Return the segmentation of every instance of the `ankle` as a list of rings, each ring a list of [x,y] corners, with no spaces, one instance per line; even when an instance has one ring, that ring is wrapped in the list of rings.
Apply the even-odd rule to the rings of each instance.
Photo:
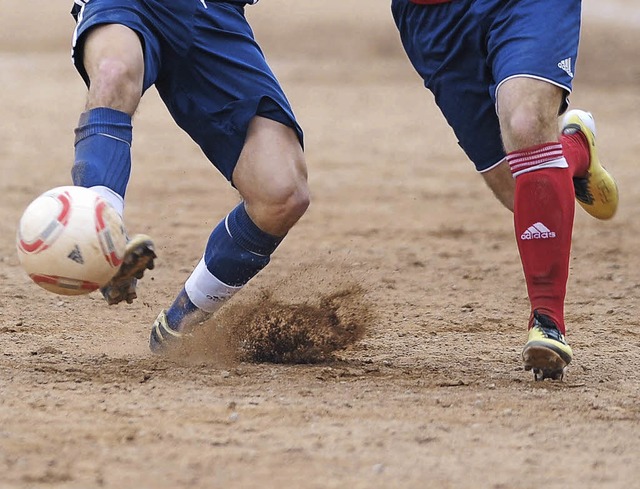
[[[184,287],[178,295],[171,306],[166,312],[167,324],[173,330],[179,332],[185,331],[207,320],[212,314],[197,307],[190,299]]]
[[[590,163],[590,159],[589,144],[586,137],[581,131],[577,130],[573,131],[569,130],[565,130],[562,134],[560,139],[562,145],[563,153],[571,171],[573,177],[583,177],[587,175]]]

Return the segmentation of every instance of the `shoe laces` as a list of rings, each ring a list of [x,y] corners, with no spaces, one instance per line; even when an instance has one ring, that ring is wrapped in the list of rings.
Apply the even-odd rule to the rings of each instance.
[[[562,334],[553,320],[549,317],[545,315],[540,313],[536,310],[533,314],[533,323],[532,327],[540,329],[546,337],[565,344],[564,338]]]

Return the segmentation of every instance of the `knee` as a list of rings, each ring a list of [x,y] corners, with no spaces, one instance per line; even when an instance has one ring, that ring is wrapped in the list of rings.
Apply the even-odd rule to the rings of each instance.
[[[295,178],[288,182],[284,182],[272,189],[271,195],[265,202],[265,209],[270,221],[279,223],[283,228],[290,229],[306,212],[310,204],[310,194],[306,178]]]
[[[507,152],[519,150],[558,139],[558,129],[557,116],[564,92],[561,88],[549,83],[524,77],[517,77],[506,81],[497,93],[497,105],[504,147]]]
[[[125,87],[133,82],[138,80],[139,77],[137,68],[133,66],[124,59],[114,56],[102,58],[97,64],[97,68],[93,76],[100,84],[118,87]],[[95,81],[92,78],[92,83]]]
[[[142,68],[116,56],[102,58],[96,65],[90,74],[89,100],[91,105],[111,107],[132,114],[137,106],[142,94],[143,72]]]
[[[287,199],[286,212],[292,219],[299,220],[306,212],[310,204],[310,195],[308,186],[306,180],[295,186],[295,188],[289,195]]]
[[[257,226],[266,232],[278,236],[285,235],[298,221],[305,213],[310,204],[310,194],[305,173],[295,172],[288,175],[279,174],[279,178],[269,179],[261,183],[260,188],[245,193],[244,197],[247,210]]]
[[[538,144],[548,141],[549,135],[552,134],[556,137],[556,121],[555,117],[550,119],[534,107],[529,107],[525,105],[517,106],[502,118],[502,129],[505,139],[512,142],[513,149],[519,149]],[[553,128],[550,132],[550,126]]]

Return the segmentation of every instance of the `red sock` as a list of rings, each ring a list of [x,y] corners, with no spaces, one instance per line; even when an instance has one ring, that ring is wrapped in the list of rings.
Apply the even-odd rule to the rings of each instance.
[[[590,160],[589,144],[585,136],[579,130],[573,133],[561,134],[560,139],[564,156],[569,166],[572,176],[576,176],[580,177],[585,176],[589,168]]]
[[[507,157],[516,179],[514,221],[517,242],[526,281],[532,311],[537,310],[553,319],[562,334],[565,334],[564,313],[564,302],[568,277],[571,240],[575,207],[572,174],[568,169],[555,167],[539,168],[541,164],[563,164],[560,143],[549,143],[542,145],[511,153]],[[525,173],[518,173],[524,169]]]

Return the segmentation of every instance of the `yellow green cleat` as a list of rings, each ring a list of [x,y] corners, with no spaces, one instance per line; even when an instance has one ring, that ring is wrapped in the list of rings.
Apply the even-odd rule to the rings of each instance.
[[[589,145],[590,163],[587,174],[582,177],[574,177],[573,181],[576,198],[581,206],[593,217],[604,220],[612,218],[616,212],[619,198],[617,184],[609,172],[601,165],[596,148],[596,132],[594,118],[589,112],[578,110],[570,110],[564,116],[562,122],[562,134],[571,134],[579,131],[584,135]]]
[[[556,380],[562,380],[566,369],[573,357],[572,349],[567,343],[554,322],[547,316],[534,311],[533,324],[529,331],[528,340],[522,352],[522,356],[524,363],[524,369],[533,371],[535,380],[539,381],[548,378]]]
[[[183,338],[184,334],[173,329],[169,326],[166,311],[162,310],[152,326],[149,343],[149,347],[152,352],[158,354],[162,354],[167,352],[169,348],[174,347],[180,344]]]

